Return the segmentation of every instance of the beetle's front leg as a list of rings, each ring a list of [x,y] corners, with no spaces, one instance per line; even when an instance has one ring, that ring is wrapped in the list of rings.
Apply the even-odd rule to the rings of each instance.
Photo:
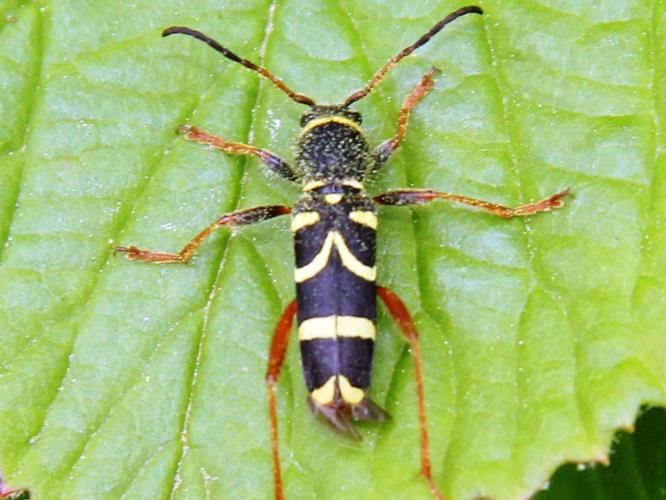
[[[510,218],[520,216],[526,216],[559,208],[564,205],[563,198],[570,194],[568,189],[562,191],[536,202],[512,208],[482,200],[472,198],[464,196],[424,189],[406,189],[386,192],[374,197],[374,201],[379,204],[400,206],[422,204],[439,199],[452,201],[472,206],[492,214],[505,218]]]
[[[189,140],[207,145],[233,155],[252,155],[257,157],[271,170],[287,180],[294,181],[298,180],[298,176],[287,162],[268,150],[258,148],[246,144],[228,141],[220,137],[201,130],[193,126],[182,126],[178,129],[184,133],[185,137]]]
[[[425,74],[404,101],[399,115],[396,134],[392,138],[385,141],[376,148],[373,152],[373,164],[370,173],[370,175],[380,169],[387,161],[400,145],[405,135],[411,112],[421,98],[423,98],[434,85],[435,81],[434,77],[439,73],[439,69],[433,68]]]
[[[126,247],[122,246],[116,247],[115,252],[127,253],[129,260],[137,260],[161,263],[170,263],[174,262],[183,263],[188,262],[201,242],[217,229],[224,226],[236,226],[252,224],[270,219],[281,215],[285,215],[291,213],[291,208],[286,206],[274,205],[272,206],[264,206],[232,212],[224,215],[199,233],[186,245],[177,253],[157,252],[146,249],[142,249],[132,245]]]

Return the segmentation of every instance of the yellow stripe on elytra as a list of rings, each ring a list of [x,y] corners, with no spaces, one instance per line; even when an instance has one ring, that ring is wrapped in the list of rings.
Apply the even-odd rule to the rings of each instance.
[[[332,339],[338,337],[368,339],[375,339],[376,331],[374,323],[369,319],[364,317],[332,315],[331,316],[312,318],[305,320],[299,325],[298,330],[299,340],[303,341],[317,339]]]
[[[330,404],[334,400],[335,394],[335,388],[336,376],[334,375],[329,378],[323,385],[318,388],[313,390],[310,394],[310,398],[316,403],[322,405]]]
[[[376,281],[377,271],[375,266],[368,266],[359,261],[351,252],[347,246],[343,237],[337,232],[335,232],[336,236],[334,243],[336,246],[342,262],[343,266],[356,275],[368,281]]]
[[[354,338],[373,339],[375,338],[375,323],[368,318],[356,316],[337,316],[337,335],[340,337]]]
[[[336,384],[339,390],[342,400],[346,403],[354,405],[362,402],[365,396],[365,391],[360,388],[354,387],[344,375],[337,374],[332,376],[321,386],[310,393],[310,397],[316,404],[323,405],[331,404],[335,398],[335,394]]]
[[[326,194],[324,197],[326,203],[330,205],[334,205],[339,203],[342,199],[343,198],[343,194],[339,193],[329,193],[331,194]]]
[[[339,116],[329,116],[331,117],[326,117],[315,119],[309,122],[302,130],[299,137],[302,137],[313,129],[320,126],[324,125],[328,123],[337,123],[352,128],[357,131],[361,134],[363,134],[363,131],[360,125],[352,120]]]
[[[359,261],[352,253],[349,249],[342,235],[336,231],[332,231],[328,233],[320,251],[309,263],[304,266],[299,268],[295,268],[294,275],[296,283],[300,283],[312,278],[325,268],[328,262],[332,250],[334,246],[336,247],[343,266],[356,275],[368,281],[375,281],[377,273],[375,266],[368,266]]]
[[[320,213],[312,211],[314,212],[301,212],[294,215],[291,222],[291,231],[296,232],[301,229],[318,223],[320,220]]]
[[[336,315],[306,319],[298,326],[298,334],[299,340],[303,341],[317,339],[333,339],[336,335]]]
[[[354,387],[344,375],[337,374],[332,376],[320,387],[310,392],[310,397],[316,404],[323,405],[331,404],[334,401],[336,384],[340,392],[340,395],[343,401],[353,405],[358,404],[365,398],[365,391],[360,388]]]
[[[338,375],[338,385],[342,399],[347,403],[352,404],[358,404],[364,399],[365,395],[365,390],[352,386],[350,382],[346,377],[342,375]]]
[[[337,232],[333,231],[328,233],[320,251],[309,263],[304,266],[299,268],[295,268],[294,273],[294,278],[297,284],[303,282],[317,275],[322,270],[325,268],[328,262]]]
[[[365,188],[364,187],[363,183],[355,179],[343,179],[341,183],[344,186],[348,186],[359,190],[363,190]]]
[[[303,186],[302,191],[308,192],[319,188],[327,185],[328,184],[334,184],[338,183],[344,186],[351,187],[355,189],[361,190],[365,189],[363,183],[355,179],[351,178],[347,178],[340,181],[332,182],[328,182],[321,180],[311,180],[306,182]]]
[[[322,187],[326,185],[326,182],[325,182],[321,180],[316,180],[312,181],[306,182],[302,189],[304,191],[309,191]]]
[[[378,220],[375,214],[371,211],[351,211],[349,214],[349,219],[359,224],[369,227],[373,229],[377,229]]]

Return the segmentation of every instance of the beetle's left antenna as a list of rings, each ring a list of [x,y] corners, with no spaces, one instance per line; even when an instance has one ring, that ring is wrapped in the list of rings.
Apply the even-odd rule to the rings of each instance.
[[[162,36],[165,37],[175,34],[181,34],[190,36],[204,42],[227,58],[242,65],[251,70],[256,72],[273,83],[289,97],[296,102],[310,106],[315,106],[316,104],[311,98],[302,94],[293,91],[280,79],[275,76],[263,67],[259,66],[248,60],[242,58],[223,46],[213,39],[198,31],[186,27],[172,26],[163,31]]]

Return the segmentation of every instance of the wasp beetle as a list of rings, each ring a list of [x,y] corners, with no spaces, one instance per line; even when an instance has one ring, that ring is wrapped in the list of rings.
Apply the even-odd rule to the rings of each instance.
[[[129,259],[162,263],[188,261],[202,241],[219,227],[247,225],[290,214],[295,247],[295,268],[296,298],[285,308],[274,332],[266,376],[272,446],[275,498],[283,498],[279,453],[276,405],[276,386],[285,355],[293,318],[297,317],[302,367],[309,394],[308,403],[313,413],[338,431],[353,438],[360,437],[352,421],[385,421],[389,415],[368,397],[376,327],[376,296],[380,297],[410,345],[415,367],[421,454],[421,472],[435,498],[443,498],[432,478],[424,390],[417,330],[404,303],[394,292],[376,284],[375,243],[377,205],[417,205],[440,199],[466,204],[505,218],[529,215],[561,207],[568,191],[562,191],[538,202],[512,208],[463,196],[426,189],[403,189],[386,192],[372,198],[366,193],[364,182],[382,167],[402,143],[413,106],[433,87],[437,70],[433,68],[422,77],[402,104],[394,136],[372,149],[361,127],[361,114],[350,106],[368,95],[393,67],[454,20],[466,14],[483,14],[478,6],[468,6],[455,11],[438,22],[415,42],[390,59],[365,86],[349,95],[341,104],[320,105],[308,96],[295,92],[266,69],[240,57],[203,33],[186,27],[169,27],[162,35],[183,34],[204,42],[227,58],[244,66],[272,82],[291,99],[309,107],[301,117],[295,168],[272,152],[250,145],[232,142],[191,126],[180,127],[186,138],[233,155],[252,155],[258,157],[269,170],[302,186],[302,195],[294,207],[277,205],[256,207],[225,214],[198,234],[177,253],[157,252],[132,246],[118,247],[116,251],[125,253]]]

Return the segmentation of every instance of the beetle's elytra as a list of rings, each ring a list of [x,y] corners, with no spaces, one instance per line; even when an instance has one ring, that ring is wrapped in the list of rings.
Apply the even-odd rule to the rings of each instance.
[[[415,365],[421,444],[421,472],[435,498],[443,498],[432,477],[431,470],[424,392],[417,330],[404,303],[392,290],[376,285],[375,234],[378,222],[375,209],[377,205],[415,205],[441,199],[469,205],[504,218],[529,215],[561,208],[567,189],[538,202],[511,208],[484,201],[428,189],[405,189],[386,192],[372,198],[366,193],[364,182],[386,163],[402,142],[412,109],[434,85],[437,70],[432,69],[423,76],[405,100],[400,111],[395,136],[372,148],[361,127],[361,114],[349,107],[370,93],[390,69],[454,20],[466,14],[482,14],[480,7],[468,6],[453,12],[437,23],[414,43],[389,60],[364,87],[354,92],[339,105],[319,105],[309,97],[295,92],[266,69],[238,56],[203,33],[184,27],[169,27],[162,35],[182,34],[201,40],[225,56],[268,79],[291,99],[309,107],[302,116],[295,168],[274,153],[249,145],[229,141],[190,126],[181,128],[186,138],[231,154],[256,156],[272,171],[302,186],[302,195],[293,207],[276,205],[256,207],[225,214],[198,234],[178,253],[157,252],[132,246],[116,248],[131,259],[154,262],[187,262],[204,239],[219,227],[251,224],[291,213],[291,229],[294,235],[296,299],[288,305],[278,323],[272,342],[267,373],[270,425],[272,438],[275,498],[284,498],[279,457],[275,389],[285,354],[293,318],[296,314],[303,370],[309,394],[308,403],[314,414],[342,433],[354,438],[360,437],[352,421],[385,421],[389,415],[368,397],[376,329],[376,295],[380,297],[410,343]]]

